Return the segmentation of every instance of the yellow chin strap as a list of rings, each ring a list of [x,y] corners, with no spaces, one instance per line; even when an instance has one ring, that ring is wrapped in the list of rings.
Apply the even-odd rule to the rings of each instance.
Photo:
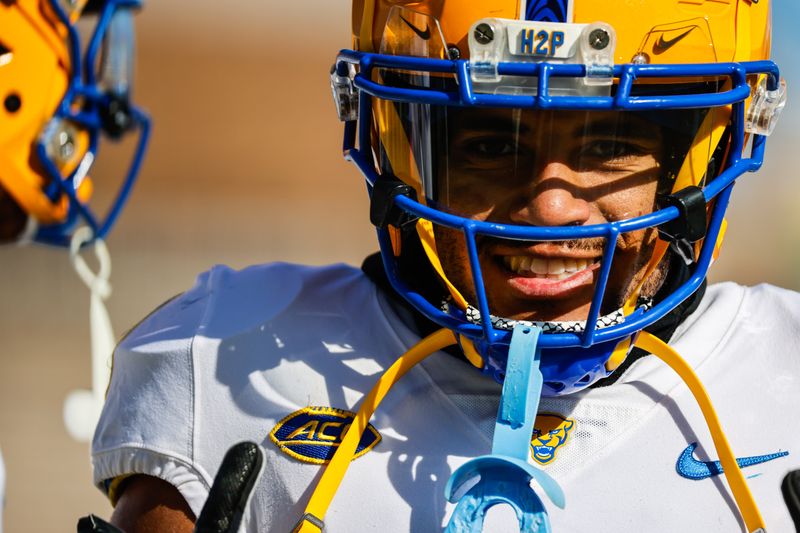
[[[322,531],[325,514],[355,454],[358,443],[371,417],[392,386],[414,366],[432,354],[456,343],[454,333],[447,329],[441,329],[426,337],[398,358],[392,366],[382,375],[362,402],[358,412],[335,454],[325,469],[305,509],[304,515],[292,531],[296,533],[318,533]]]
[[[468,305],[466,300],[460,292],[450,281],[445,274],[437,251],[433,228],[433,223],[424,219],[419,219],[416,224],[417,232],[426,255],[441,280],[445,283],[448,290],[454,299],[454,303],[462,310],[466,310]]]
[[[765,525],[744,477],[732,451],[710,399],[703,385],[690,365],[672,348],[664,342],[650,333],[642,331],[635,342],[636,346],[656,356],[672,368],[687,385],[699,405],[712,437],[723,471],[739,510],[744,520],[748,533],[765,532]]]

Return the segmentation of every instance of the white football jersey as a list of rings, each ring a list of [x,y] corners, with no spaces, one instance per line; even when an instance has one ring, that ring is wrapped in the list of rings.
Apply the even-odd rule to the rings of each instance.
[[[246,439],[259,443],[265,451],[265,467],[243,522],[244,531],[289,532],[300,518],[326,460],[334,452],[349,417],[386,367],[420,339],[398,318],[386,298],[361,271],[345,265],[310,267],[276,263],[237,271],[219,266],[200,276],[195,286],[148,317],[117,347],[108,398],[92,445],[94,481],[102,490],[115,477],[143,472],[174,484],[198,515],[223,456],[230,445]],[[566,508],[558,510],[536,488],[548,510],[553,532],[613,531],[618,532],[741,531],[744,527],[718,464],[711,437],[694,398],[679,377],[655,356],[637,360],[615,384],[564,397],[542,399],[531,448],[531,463],[550,472],[566,493]],[[436,353],[412,370],[394,386],[377,410],[325,518],[326,532],[430,532],[445,526],[454,507],[444,499],[444,486],[453,471],[472,458],[489,453],[501,386],[447,353]],[[800,295],[769,286],[749,288],[723,283],[709,288],[698,309],[677,329],[670,344],[692,364],[707,389],[761,511],[771,532],[791,531],[793,526],[779,489],[784,474],[800,466],[800,417],[795,416],[800,397]],[[485,531],[519,531],[512,511],[495,508],[489,514]]]

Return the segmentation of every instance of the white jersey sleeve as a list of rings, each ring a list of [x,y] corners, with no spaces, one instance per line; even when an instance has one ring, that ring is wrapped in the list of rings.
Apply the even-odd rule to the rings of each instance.
[[[343,265],[312,267],[275,263],[251,267],[238,272],[220,265],[199,276],[193,288],[163,305],[134,328],[115,350],[111,380],[104,408],[91,446],[95,485],[107,493],[115,481],[132,474],[146,474],[160,478],[176,486],[197,516],[201,509],[219,464],[229,446],[243,439],[265,444],[273,411],[285,417],[286,395],[267,390],[261,374],[275,366],[313,358],[314,353],[328,353],[324,342],[350,330],[359,317],[337,308],[375,298],[375,287],[356,269]],[[297,399],[300,406],[310,398],[304,391]]]
[[[195,421],[193,390],[194,384],[192,357],[192,343],[207,308],[213,276],[212,271],[199,276],[193,288],[163,305],[134,328],[116,348],[113,359],[112,375],[103,411],[92,443],[94,478],[102,490],[108,490],[110,482],[119,477],[139,473],[158,477],[177,487],[196,512],[198,503],[203,501],[210,485],[210,477],[194,459],[193,448]]]

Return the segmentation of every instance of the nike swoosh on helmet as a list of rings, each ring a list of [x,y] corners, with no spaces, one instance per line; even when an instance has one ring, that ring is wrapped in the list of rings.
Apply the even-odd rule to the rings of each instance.
[[[669,49],[680,41],[696,28],[692,27],[675,37],[671,39],[667,40],[664,39],[664,35],[662,34],[653,46],[653,51],[655,55],[661,54],[669,50]]]
[[[430,40],[431,34],[430,27],[426,24],[424,31],[420,29],[403,17],[399,17],[421,38],[424,40]]]

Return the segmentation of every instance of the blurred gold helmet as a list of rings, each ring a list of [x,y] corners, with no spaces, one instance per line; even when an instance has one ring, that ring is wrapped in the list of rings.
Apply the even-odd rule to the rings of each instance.
[[[4,101],[0,113],[0,184],[5,202],[4,218],[29,217],[29,235],[23,236],[20,221],[1,220],[0,226],[5,227],[3,241],[28,237],[47,244],[66,245],[76,225],[88,225],[95,237],[103,237],[110,229],[127,197],[144,153],[149,125],[146,115],[130,102],[133,53],[133,10],[139,8],[139,2],[110,0],[86,5],[85,1],[17,0],[0,4],[0,97]],[[137,129],[140,136],[130,169],[115,200],[103,217],[97,216],[90,205],[93,186],[88,174],[95,159],[101,137],[117,139]],[[80,17],[94,19],[95,24],[84,50],[77,24]]]

